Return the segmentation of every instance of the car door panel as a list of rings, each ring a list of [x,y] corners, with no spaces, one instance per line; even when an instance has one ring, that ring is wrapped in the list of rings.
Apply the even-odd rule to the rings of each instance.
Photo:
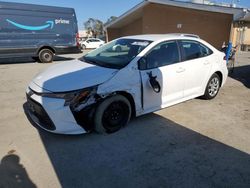
[[[182,50],[182,53],[185,59],[184,60],[182,64],[184,69],[185,69],[185,75],[184,94],[184,98],[189,98],[195,96],[201,95],[203,91],[204,85],[206,80],[209,75],[211,68],[211,61],[210,56],[203,56],[202,52],[200,48],[200,44],[198,42],[189,40],[191,41],[186,40],[188,41],[183,41],[179,42],[179,44]],[[196,53],[198,52],[199,54]]]
[[[175,48],[169,47],[172,46],[171,42],[175,43],[175,41],[168,41],[159,45],[167,45],[167,50],[171,52],[164,52],[164,49],[161,49],[156,46],[154,50],[152,50],[147,56],[146,54],[147,63],[151,63],[152,68],[146,68],[146,70],[140,70],[143,94],[143,107],[145,111],[153,111],[170,105],[176,102],[181,100],[183,97],[183,91],[185,79],[184,74],[186,70],[182,67],[182,63],[176,62],[179,61],[179,54],[178,56],[178,60],[176,60],[177,57],[172,58],[174,60],[167,62],[165,66],[163,60],[162,62],[161,58],[170,60],[171,56],[165,55],[168,54],[172,55],[172,50],[177,50],[177,54],[179,53],[177,46],[174,45]],[[150,84],[150,76],[149,78],[150,72],[156,79],[161,87],[161,91],[158,93],[155,92]],[[157,52],[161,51],[161,53]]]

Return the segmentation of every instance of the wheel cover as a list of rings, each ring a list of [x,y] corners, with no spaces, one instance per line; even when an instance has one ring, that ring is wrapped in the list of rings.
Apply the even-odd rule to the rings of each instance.
[[[43,58],[47,61],[51,61],[52,58],[50,57],[52,57],[50,53],[46,52],[43,54]]]
[[[211,79],[208,86],[208,94],[212,97],[213,97],[218,93],[220,85],[220,82],[218,78],[216,77],[215,77]]]
[[[117,101],[110,104],[106,109],[103,114],[102,121],[104,127],[107,131],[108,132],[114,132],[118,130],[127,123],[129,116],[129,108],[126,103],[125,103],[121,101]]]

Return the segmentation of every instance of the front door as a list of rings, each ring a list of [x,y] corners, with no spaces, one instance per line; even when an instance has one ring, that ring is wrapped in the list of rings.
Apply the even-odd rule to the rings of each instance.
[[[183,99],[183,92],[185,77],[184,78],[185,70],[180,62],[180,55],[178,46],[176,41],[167,41],[161,43],[157,45],[139,61],[139,66],[141,78],[142,86],[143,108],[145,113],[153,111],[176,103]],[[159,91],[153,89],[152,83],[150,83],[150,79],[154,80],[158,83],[160,87]]]

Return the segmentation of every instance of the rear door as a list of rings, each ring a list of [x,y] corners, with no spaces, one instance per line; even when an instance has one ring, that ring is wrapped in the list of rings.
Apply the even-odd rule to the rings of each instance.
[[[211,56],[210,56],[213,52],[209,48],[197,41],[189,40],[182,40],[178,41],[182,54],[183,67],[185,70],[185,78],[184,93],[184,97],[191,98],[194,96],[201,95],[203,91],[204,85],[206,85],[207,79],[209,75],[211,69],[212,63]]]
[[[183,98],[183,91],[185,79],[184,75],[185,71],[182,66],[182,63],[180,63],[180,58],[178,46],[176,41],[167,41],[157,45],[146,55],[139,62],[139,66],[142,84],[143,94],[143,107],[145,112],[153,111],[167,106],[173,104],[177,102]],[[161,88],[160,92],[158,93],[153,90],[150,81],[150,77],[154,77],[159,84]]]

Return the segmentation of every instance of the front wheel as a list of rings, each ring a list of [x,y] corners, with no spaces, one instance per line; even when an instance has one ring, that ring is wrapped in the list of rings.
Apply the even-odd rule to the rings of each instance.
[[[121,95],[115,95],[115,96],[108,98],[105,100],[97,107],[96,112],[94,117],[95,131],[99,133],[112,133],[117,131],[128,123],[130,119],[131,115],[131,107],[130,103],[127,98]]]
[[[218,74],[214,73],[209,80],[206,87],[205,93],[202,97],[205,99],[209,100],[215,98],[219,91],[221,83],[220,76],[219,78]]]
[[[39,53],[39,61],[42,63],[50,63],[52,62],[54,57],[54,53],[49,49],[42,49]]]

